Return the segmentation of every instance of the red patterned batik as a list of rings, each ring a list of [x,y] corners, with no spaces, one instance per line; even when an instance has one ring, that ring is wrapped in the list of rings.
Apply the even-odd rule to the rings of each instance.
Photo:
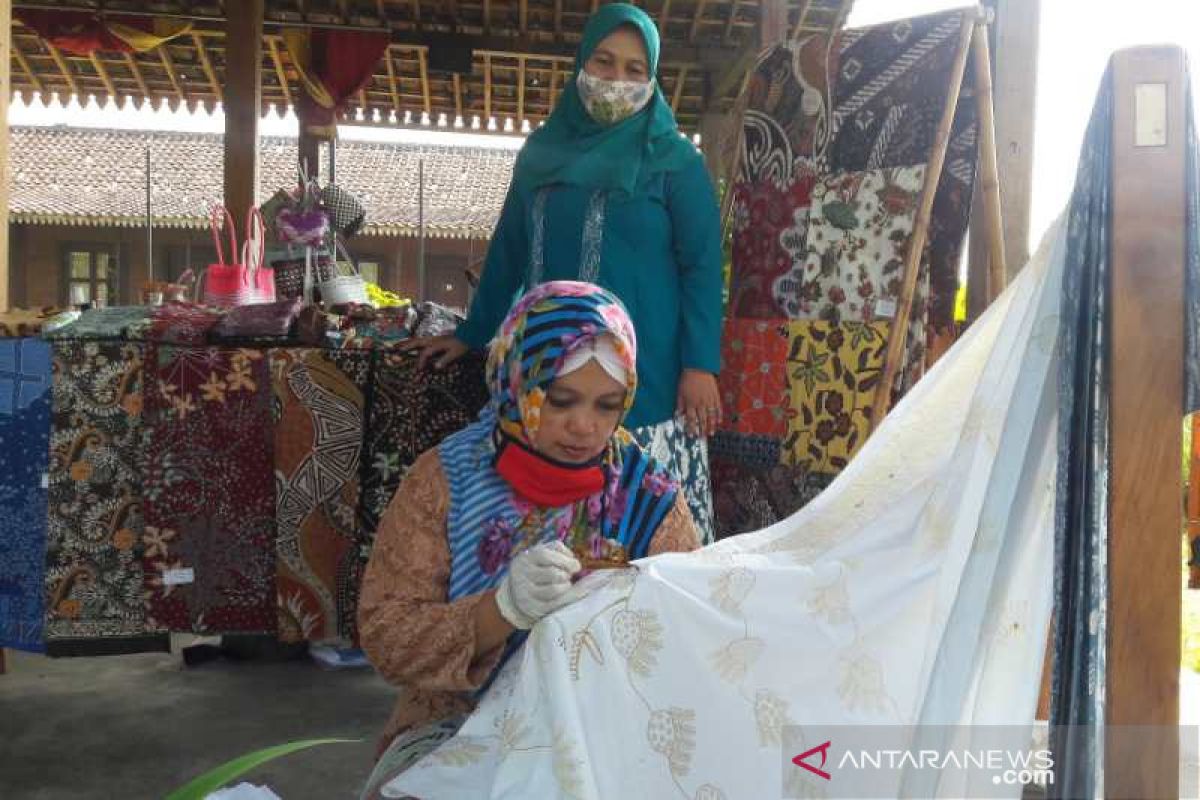
[[[719,380],[725,414],[723,429],[743,433],[782,437],[787,434],[787,384],[786,361],[788,353],[787,320],[740,319],[735,317],[727,320],[723,336],[722,369]]]
[[[145,534],[143,540],[147,617],[172,630],[205,633],[236,632],[272,632],[276,631],[275,494],[273,471],[270,375],[264,351],[202,347],[149,346],[146,361],[146,463],[144,481]]]

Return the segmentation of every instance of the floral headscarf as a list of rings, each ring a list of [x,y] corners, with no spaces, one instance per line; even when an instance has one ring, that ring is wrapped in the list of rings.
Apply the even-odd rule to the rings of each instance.
[[[503,323],[489,353],[487,372],[493,401],[497,406],[498,424],[504,432],[528,445],[536,435],[546,394],[566,358],[576,349],[605,334],[610,335],[627,374],[624,416],[632,405],[636,389],[636,338],[632,324],[621,302],[608,291],[589,283],[570,281],[556,281],[538,285],[519,300]]]
[[[542,404],[563,363],[574,350],[601,336],[610,335],[627,369],[626,413],[632,404],[636,385],[636,344],[631,321],[617,298],[602,288],[586,283],[559,281],[540,285],[521,298],[508,314],[492,347],[487,365],[492,401],[478,422],[445,440],[439,451],[451,494],[447,525],[451,554],[450,600],[497,586],[512,558],[528,547],[557,538],[573,549],[601,556],[619,547],[632,559],[645,556],[654,533],[675,503],[679,484],[637,446],[626,431],[618,427],[600,461],[605,478],[602,490],[573,504],[555,508],[539,507],[519,496],[495,470],[497,431],[529,445],[539,426]]]

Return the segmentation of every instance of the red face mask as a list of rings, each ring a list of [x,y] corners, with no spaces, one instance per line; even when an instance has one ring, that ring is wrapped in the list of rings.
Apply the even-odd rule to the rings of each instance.
[[[566,464],[546,458],[511,437],[501,433],[494,469],[513,487],[517,494],[541,507],[561,507],[584,499],[601,491],[606,483],[599,456],[595,461],[579,465]]]

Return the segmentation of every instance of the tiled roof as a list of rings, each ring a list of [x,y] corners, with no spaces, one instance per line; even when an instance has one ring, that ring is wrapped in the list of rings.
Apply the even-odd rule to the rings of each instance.
[[[221,134],[208,134],[39,127],[13,127],[10,142],[11,174],[10,221],[24,223],[141,226],[145,218],[145,151],[148,144],[151,153],[152,205],[156,226],[203,227],[208,225],[207,209],[223,194],[223,147]],[[425,226],[429,237],[490,237],[509,182],[516,151],[496,148],[342,141],[337,144],[337,183],[360,198],[367,210],[366,234],[417,235],[419,231],[418,200],[418,164],[425,159]],[[296,139],[264,138],[261,145],[260,188],[263,200],[279,188],[295,184]]]

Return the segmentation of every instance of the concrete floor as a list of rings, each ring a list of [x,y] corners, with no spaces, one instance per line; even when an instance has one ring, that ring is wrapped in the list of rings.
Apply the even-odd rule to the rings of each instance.
[[[286,800],[336,800],[355,797],[370,771],[377,736],[389,714],[396,692],[369,669],[324,672],[306,658],[281,663],[216,661],[185,669],[178,655],[159,654],[56,660],[7,650],[8,674],[0,676],[0,798],[7,800],[156,800],[224,761],[260,748],[302,739],[331,737],[361,739],[359,743],[326,745],[284,757],[249,774],[244,780],[267,785]]]

